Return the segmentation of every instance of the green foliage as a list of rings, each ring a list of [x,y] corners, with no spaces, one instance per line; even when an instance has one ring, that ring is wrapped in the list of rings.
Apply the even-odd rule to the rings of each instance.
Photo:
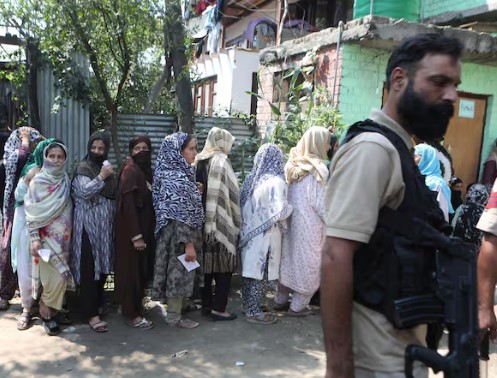
[[[257,94],[249,93],[268,102],[271,106],[272,112],[276,119],[275,123],[270,128],[270,134],[266,139],[280,146],[286,152],[296,145],[307,129],[313,126],[325,127],[332,130],[339,136],[346,126],[342,122],[342,116],[335,108],[332,102],[330,93],[327,88],[320,86],[315,88],[312,82],[307,79],[312,75],[314,70],[314,65],[301,68],[297,66],[286,71],[274,84],[281,95],[286,86],[287,89],[283,96],[280,95],[278,103],[274,104],[269,100]],[[283,112],[279,109],[285,108]]]

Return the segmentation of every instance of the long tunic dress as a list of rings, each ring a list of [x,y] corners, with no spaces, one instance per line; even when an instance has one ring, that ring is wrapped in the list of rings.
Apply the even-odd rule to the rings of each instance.
[[[105,183],[97,177],[93,179],[82,175],[77,175],[72,182],[72,194],[74,202],[73,257],[71,258],[73,275],[76,283],[80,283],[80,268],[83,227],[87,234],[91,245],[94,260],[95,280],[99,280],[101,274],[109,274],[112,272],[114,260],[114,231],[115,209],[115,200],[107,198],[99,194],[104,187]]]
[[[149,267],[150,256],[155,250],[155,240],[153,235],[155,227],[155,218],[152,200],[151,186],[147,185],[145,175],[135,163],[128,161],[122,172],[117,193],[118,208],[116,212],[116,223],[115,287],[117,298],[122,307],[122,312],[125,317],[134,318],[140,315],[142,299],[147,281],[151,278],[153,273]],[[147,246],[145,250],[141,251],[136,250],[131,239],[141,234]]]
[[[288,231],[283,237],[283,249],[280,270],[280,283],[297,292],[311,297],[319,287],[320,279],[321,257],[322,244],[325,238],[324,213],[324,200],[325,188],[311,175],[307,175],[302,181],[290,184],[288,190],[288,202],[292,205],[293,210]]]
[[[2,243],[0,257],[0,298],[8,300],[13,299],[18,282],[17,276],[14,272],[11,265],[11,240],[14,214],[15,210],[15,199],[14,190],[12,190],[9,200],[9,206],[8,206],[5,214],[3,214]],[[21,144],[19,148],[18,160],[15,177],[13,184],[13,189],[15,189],[19,180],[20,174],[30,155],[29,147]]]

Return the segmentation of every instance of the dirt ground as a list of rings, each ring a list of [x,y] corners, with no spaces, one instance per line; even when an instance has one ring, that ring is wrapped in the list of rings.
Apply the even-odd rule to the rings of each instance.
[[[147,316],[157,326],[151,331],[141,331],[130,328],[116,312],[111,312],[106,319],[109,324],[109,332],[102,334],[95,333],[87,325],[77,321],[71,326],[64,326],[64,331],[58,336],[50,337],[45,334],[40,320],[36,320],[30,329],[22,332],[16,330],[15,322],[21,308],[18,297],[7,312],[0,313],[0,377],[18,378],[39,377],[141,377],[323,377],[325,358],[322,343],[322,335],[319,310],[312,316],[302,319],[280,317],[278,323],[270,326],[247,324],[240,313],[240,288],[236,279],[228,307],[240,315],[237,320],[229,322],[213,322],[201,316],[199,312],[189,313],[191,318],[202,323],[195,330],[185,330],[167,326],[158,308],[152,308]],[[497,349],[493,346],[488,377],[497,377]]]

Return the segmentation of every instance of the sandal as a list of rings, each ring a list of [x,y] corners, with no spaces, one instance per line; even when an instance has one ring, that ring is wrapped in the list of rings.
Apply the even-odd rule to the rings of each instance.
[[[54,336],[60,333],[60,328],[58,324],[55,320],[54,318],[48,319],[46,319],[42,318],[43,323],[43,327],[48,336]]]
[[[235,313],[231,313],[227,316],[219,315],[220,314],[211,313],[210,315],[210,319],[213,321],[228,321],[237,319],[237,315]]]
[[[284,302],[286,303],[280,304],[275,303],[273,307],[273,310],[278,312],[287,311],[289,310],[290,306],[290,302]]]
[[[69,325],[73,323],[73,319],[67,313],[59,311],[55,316],[54,319],[60,324],[65,325]]]
[[[176,327],[184,329],[191,329],[195,328],[199,326],[199,323],[189,319],[185,318],[181,318],[178,322],[174,324]]]
[[[107,323],[105,321],[101,321],[101,320],[91,324],[93,323],[88,323],[91,329],[94,331],[98,333],[103,333],[108,331]]]
[[[31,319],[31,314],[28,312],[22,312],[22,313],[18,319],[17,322],[17,329],[21,331],[29,328],[29,324]]]
[[[132,321],[126,321],[127,324],[132,327],[136,329],[143,330],[149,330],[153,328],[154,328],[154,324],[150,321],[149,321],[142,317],[140,321],[136,323],[130,322]]]
[[[285,316],[294,317],[305,317],[309,315],[314,315],[314,312],[305,308],[304,309],[298,312],[296,312],[290,309],[285,313]]]
[[[192,312],[197,311],[203,308],[202,307],[202,306],[198,304],[192,303],[188,303],[184,306],[183,311],[183,312],[187,313],[188,312]]]
[[[0,311],[4,311],[8,310],[8,309],[10,305],[9,301],[4,299],[0,298]]]
[[[277,318],[272,315],[264,313],[261,314],[252,316],[250,316],[246,317],[246,321],[249,323],[256,324],[262,324],[266,325],[273,324],[277,322]]]

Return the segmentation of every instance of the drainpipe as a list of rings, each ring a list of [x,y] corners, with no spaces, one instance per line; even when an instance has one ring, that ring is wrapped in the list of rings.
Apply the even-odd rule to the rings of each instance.
[[[337,44],[336,49],[335,65],[334,70],[334,74],[333,87],[332,98],[333,106],[336,111],[337,108],[337,103],[335,100],[336,85],[337,79],[338,66],[339,56],[339,52],[341,45],[344,23],[343,21],[339,21],[338,26],[339,32]]]

